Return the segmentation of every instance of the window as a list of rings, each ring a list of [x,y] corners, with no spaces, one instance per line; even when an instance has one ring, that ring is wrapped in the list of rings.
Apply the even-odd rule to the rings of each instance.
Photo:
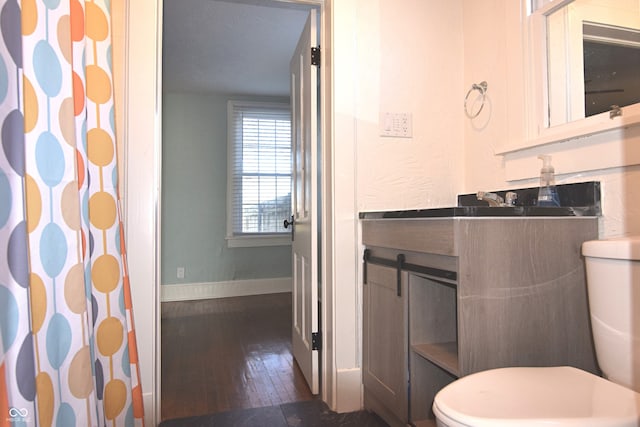
[[[227,237],[229,246],[263,246],[290,244],[290,232],[283,227],[283,220],[291,216],[291,115],[289,106],[285,104],[263,103],[253,103],[229,101],[228,106],[228,208]]]

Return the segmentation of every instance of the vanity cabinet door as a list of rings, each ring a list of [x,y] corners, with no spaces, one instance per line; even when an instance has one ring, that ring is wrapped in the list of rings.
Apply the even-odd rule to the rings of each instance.
[[[407,273],[401,272],[399,277],[397,269],[374,264],[367,264],[367,281],[363,286],[364,301],[363,308],[363,377],[365,406],[379,414],[390,425],[406,425],[408,420],[407,392],[408,388],[407,349]]]

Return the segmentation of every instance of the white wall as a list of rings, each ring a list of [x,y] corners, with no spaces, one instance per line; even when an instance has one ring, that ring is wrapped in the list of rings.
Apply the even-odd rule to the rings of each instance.
[[[603,215],[600,220],[600,238],[640,233],[640,172],[638,150],[640,143],[640,132],[626,129],[597,136],[543,146],[503,155],[494,154],[503,147],[521,142],[525,139],[525,88],[520,11],[520,0],[464,0],[464,53],[465,89],[482,80],[488,81],[489,108],[474,121],[465,119],[465,141],[464,166],[466,173],[464,193],[481,190],[494,190],[538,185],[538,174],[541,165],[537,154],[552,154],[558,184],[599,180],[602,185],[602,201]]]
[[[357,199],[357,210],[368,211],[451,206],[464,183],[463,154],[464,140],[461,100],[463,96],[463,56],[462,1],[387,0],[359,1],[356,41],[357,56],[355,60],[356,89]],[[380,114],[384,112],[409,112],[413,118],[413,138],[380,137]]]

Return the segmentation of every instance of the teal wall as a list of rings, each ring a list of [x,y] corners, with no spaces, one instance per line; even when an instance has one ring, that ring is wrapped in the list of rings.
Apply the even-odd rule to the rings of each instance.
[[[183,93],[164,93],[163,97],[162,164],[162,244],[161,262],[162,284],[201,283],[251,279],[291,277],[291,246],[252,248],[228,248],[225,238],[226,233],[227,139],[227,99],[288,102],[286,98],[254,98]],[[185,279],[176,279],[177,267],[185,267]]]

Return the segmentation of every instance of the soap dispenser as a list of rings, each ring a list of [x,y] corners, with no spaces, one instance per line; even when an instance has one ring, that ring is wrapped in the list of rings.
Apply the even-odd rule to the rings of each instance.
[[[547,207],[559,207],[560,203],[558,193],[555,184],[554,168],[551,164],[551,156],[547,155],[540,155],[537,157],[543,161],[543,165],[540,172],[540,183],[538,195],[537,205]]]

